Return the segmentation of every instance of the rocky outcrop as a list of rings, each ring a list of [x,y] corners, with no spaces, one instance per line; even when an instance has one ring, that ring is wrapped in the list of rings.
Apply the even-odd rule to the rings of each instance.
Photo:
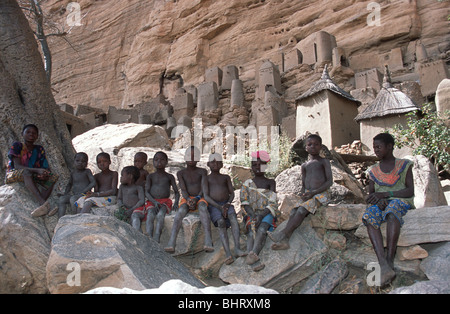
[[[81,293],[99,287],[106,287],[125,288],[141,290],[156,288],[171,279],[179,279],[200,289],[204,286],[185,266],[169,255],[155,242],[150,240],[127,224],[113,217],[106,217],[84,214],[85,215],[65,216],[60,219],[55,231],[55,235],[52,240],[52,247],[46,268],[48,288],[51,293]],[[79,273],[74,275],[73,281],[69,276],[71,272],[67,265],[78,265]],[[76,278],[77,274],[79,278],[78,284]]]
[[[231,65],[237,66],[245,86],[255,86],[255,68],[261,59],[279,59],[281,52],[288,55],[297,44],[315,32],[324,31],[335,36],[340,53],[353,71],[363,70],[364,64],[385,63],[394,64],[399,68],[403,68],[403,63],[408,65],[407,72],[414,67],[416,48],[423,44],[429,56],[438,56],[448,50],[448,41],[446,3],[432,0],[396,1],[384,2],[380,4],[379,26],[370,26],[368,22],[376,13],[368,1],[355,1],[350,5],[343,0],[324,3],[319,1],[251,1],[205,1],[201,0],[161,1],[155,0],[144,2],[138,0],[107,2],[87,0],[80,2],[80,26],[74,26],[66,37],[68,42],[56,37],[49,40],[54,62],[53,85],[57,102],[74,105],[87,105],[105,110],[110,106],[121,108],[146,102],[158,95],[162,83],[165,95],[170,98],[181,84],[187,85],[203,83],[206,69]],[[43,6],[51,20],[69,30],[67,20],[70,12],[66,9],[70,0],[47,1]],[[303,92],[310,87],[307,80],[295,88],[299,92]],[[314,57],[303,52],[303,60]],[[398,51],[404,62],[399,62]]]

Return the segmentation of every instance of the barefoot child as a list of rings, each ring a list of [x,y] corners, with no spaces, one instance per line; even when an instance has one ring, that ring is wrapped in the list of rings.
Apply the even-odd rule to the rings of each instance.
[[[207,173],[206,169],[198,168],[197,164],[200,159],[200,151],[195,147],[193,146],[186,150],[185,157],[187,168],[178,172],[177,175],[181,191],[183,197],[180,203],[179,208],[175,216],[170,238],[167,247],[165,247],[165,251],[171,253],[175,252],[176,239],[182,223],[183,218],[191,211],[193,212],[198,210],[200,218],[205,234],[205,241],[204,250],[207,252],[213,252],[214,250],[212,243],[211,232],[211,223],[207,207],[208,205],[203,196],[202,186],[203,180],[206,180]]]
[[[124,221],[128,222],[133,215],[135,211],[144,211],[144,206],[145,200],[144,191],[141,185],[137,185],[136,183],[139,178],[140,174],[139,169],[134,166],[130,166],[123,168],[121,174],[120,185],[117,199],[117,203],[119,207],[119,210],[115,217],[122,217]],[[135,224],[133,220],[132,223],[133,227],[138,230],[141,230],[140,220]]]
[[[25,186],[35,197],[40,206],[34,210],[31,214],[34,218],[45,215],[49,212],[50,208],[48,200],[58,179],[57,175],[51,173],[44,148],[35,144],[39,135],[39,131],[37,126],[33,124],[29,124],[24,126],[22,131],[23,143],[19,142],[14,142],[11,147],[8,153],[9,160],[6,174],[5,183],[9,184],[17,182],[24,182]],[[38,186],[43,187],[42,191]]]
[[[381,278],[380,282],[382,287],[388,284],[395,278],[394,263],[394,259],[401,227],[404,222],[402,217],[406,214],[408,210],[414,208],[414,186],[412,168],[412,162],[405,159],[396,159],[393,154],[394,144],[394,139],[389,133],[381,133],[374,137],[373,146],[376,156],[380,158],[380,162],[367,170],[369,180],[369,194],[365,200],[373,206],[368,207],[362,217],[363,222],[367,227],[368,233],[379,263],[381,271]],[[387,252],[385,254],[380,226],[383,222],[387,222]]]
[[[306,140],[306,150],[309,156],[309,160],[301,166],[302,172],[302,187],[301,192],[302,202],[293,208],[288,221],[284,229],[277,234],[268,233],[269,236],[275,243],[270,247],[274,250],[284,250],[289,248],[289,240],[294,230],[300,226],[306,216],[311,213],[314,214],[317,209],[330,201],[329,189],[332,185],[333,181],[330,163],[328,159],[323,158],[319,155],[322,148],[322,140],[320,136],[312,133]]]
[[[142,152],[139,152],[135,154],[134,159],[134,166],[138,168],[140,172],[140,176],[138,180],[136,182],[137,185],[141,185],[145,189],[146,179],[149,173],[148,171],[143,168],[147,165],[147,163],[148,157],[146,153]]]
[[[103,207],[115,204],[116,202],[118,179],[118,172],[109,169],[111,163],[110,154],[103,152],[98,154],[96,159],[97,165],[101,172],[95,175],[96,185],[93,192],[87,192],[85,196],[79,199],[77,202],[78,213],[90,213],[92,206]]]
[[[165,171],[168,163],[168,155],[160,151],[155,154],[153,158],[153,164],[156,169],[156,171],[147,176],[145,188],[145,195],[147,199],[145,206],[146,215],[144,211],[134,211],[132,218],[133,222],[139,220],[139,222],[146,219],[146,231],[149,236],[159,243],[164,224],[165,217],[172,209],[177,210],[180,195],[176,183],[175,177]],[[171,187],[175,194],[175,203],[174,206],[170,198]],[[156,219],[156,229],[154,225]]]
[[[252,265],[252,269],[255,271],[261,271],[265,266],[260,260],[258,256],[264,245],[268,231],[274,230],[276,219],[279,214],[276,190],[276,181],[265,177],[265,172],[267,168],[267,164],[270,160],[269,154],[265,151],[258,151],[251,154],[252,158],[251,167],[255,178],[245,181],[241,189],[240,194],[241,206],[243,206],[246,214],[245,220],[248,232],[248,237],[247,248],[248,254],[246,260],[247,265]]]
[[[231,204],[234,198],[234,188],[233,188],[230,176],[226,175],[220,173],[220,169],[223,167],[222,156],[217,153],[210,155],[207,165],[211,170],[211,174],[207,176],[203,186],[204,197],[208,203],[208,209],[211,220],[217,228],[218,226],[220,238],[226,254],[225,264],[229,265],[235,261],[230,250],[227,228],[231,227],[235,248],[235,252],[238,257],[244,256],[247,254],[240,250],[240,231],[235,210]]]
[[[95,186],[96,182],[91,170],[87,168],[88,160],[88,156],[85,152],[76,153],[74,163],[75,169],[71,173],[69,181],[67,185],[63,194],[59,198],[58,207],[54,208],[58,211],[58,219],[66,214],[66,205],[69,203],[72,209],[72,212],[76,213],[76,201],[86,193],[91,191]],[[51,215],[55,213],[51,212],[48,214]]]

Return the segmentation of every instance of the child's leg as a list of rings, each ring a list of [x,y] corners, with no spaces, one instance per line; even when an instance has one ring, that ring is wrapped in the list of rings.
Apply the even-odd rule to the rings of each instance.
[[[217,221],[217,225],[221,241],[225,251],[227,258],[232,257],[232,255],[230,250],[229,241],[227,230],[226,223],[225,219],[222,217]]]
[[[386,233],[387,243],[387,257],[386,255],[387,262],[392,269],[394,269],[394,260],[396,252],[398,239],[400,234],[401,225],[398,219],[392,214],[388,214],[387,217],[387,229]]]
[[[78,213],[84,214],[88,214],[91,213],[91,209],[93,205],[94,207],[94,203],[88,200],[86,200],[81,210],[79,209],[78,208]]]
[[[155,234],[153,238],[155,241],[159,243],[162,232],[164,226],[165,218],[167,212],[167,208],[166,205],[162,205],[159,210],[156,217],[156,223]]]
[[[252,251],[258,256],[263,247],[265,243],[265,241],[267,237],[267,232],[271,226],[271,225],[265,222],[261,222],[256,232],[256,234],[254,246]]]
[[[209,213],[207,208],[207,204],[204,202],[198,202],[198,207],[201,223],[203,227],[205,235],[205,244],[204,248],[206,252],[213,252],[214,250],[212,242],[211,231],[211,222]]]
[[[181,227],[183,218],[187,215],[189,209],[187,204],[182,204],[179,208],[175,216],[170,238],[167,247],[165,247],[165,251],[170,253],[174,253],[175,251],[176,239],[179,231]]]
[[[28,190],[35,196],[37,200],[40,205],[43,205],[46,201],[39,190],[34,180],[33,179],[33,174],[29,171],[24,169],[23,173],[23,177],[24,183]]]
[[[154,229],[154,223],[157,213],[157,208],[153,206],[152,207],[148,207],[147,216],[146,227],[146,231],[148,236],[153,237]]]
[[[274,234],[268,232],[269,237],[275,242],[271,248],[274,250],[282,250],[289,249],[289,240],[295,230],[302,224],[303,220],[307,217],[309,213],[304,207],[293,208],[288,221],[284,229],[279,232],[280,233]]]
[[[65,215],[66,213],[67,204],[69,203],[71,199],[71,195],[63,195],[59,197],[58,204],[58,218],[59,218]]]
[[[133,212],[131,216],[131,223],[134,229],[138,230],[138,231],[142,232],[141,226],[141,222],[145,217],[145,213],[146,212],[137,210]]]
[[[240,234],[239,223],[238,223],[236,214],[233,209],[233,212],[229,212],[228,215],[229,220],[231,225],[231,230],[234,242],[235,248],[235,252],[238,257],[241,257],[246,255],[246,253],[241,250],[240,247]]]

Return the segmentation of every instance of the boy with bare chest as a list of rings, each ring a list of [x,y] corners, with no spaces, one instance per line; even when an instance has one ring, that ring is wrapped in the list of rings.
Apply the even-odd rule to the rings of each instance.
[[[239,236],[240,232],[236,214],[234,207],[231,204],[234,198],[234,190],[230,176],[219,173],[223,165],[222,156],[216,153],[211,155],[209,158],[208,166],[211,170],[211,173],[204,182],[203,189],[205,198],[208,203],[208,209],[211,220],[217,228],[218,226],[220,238],[226,254],[225,264],[230,264],[235,261],[230,250],[227,228],[231,227],[235,248],[235,252],[237,256],[245,256],[244,252],[240,250]]]
[[[69,181],[65,189],[64,193],[59,195],[58,207],[49,213],[50,216],[58,211],[58,219],[66,214],[66,206],[68,202],[71,206],[72,211],[74,214],[77,210],[76,207],[76,201],[86,193],[91,191],[91,189],[95,187],[96,182],[91,170],[87,168],[88,159],[88,155],[84,152],[80,152],[75,154],[75,158],[74,162],[75,168],[71,173]]]
[[[170,213],[172,209],[178,210],[179,193],[174,176],[166,172],[165,169],[168,164],[168,155],[161,151],[155,154],[153,158],[153,164],[156,169],[154,173],[148,175],[146,179],[145,190],[145,196],[147,199],[145,206],[145,213],[137,211],[133,214],[132,219],[134,222],[137,218],[140,221],[146,219],[146,231],[149,236],[159,243],[161,234],[164,226],[164,222],[166,214]],[[170,197],[172,187],[175,194],[175,204],[174,206]],[[156,229],[154,225],[156,219]]]
[[[197,164],[200,159],[200,151],[195,147],[193,146],[186,150],[185,157],[187,168],[178,172],[177,175],[182,196],[183,196],[178,210],[175,217],[170,239],[166,248],[165,246],[165,251],[171,253],[175,253],[175,247],[176,239],[182,223],[183,218],[190,212],[198,211],[205,234],[205,240],[204,251],[213,253],[214,249],[212,244],[211,233],[210,219],[207,207],[208,203],[203,197],[202,185],[204,180],[206,180],[207,173],[206,169],[198,168]]]
[[[97,166],[102,171],[94,176],[96,183],[94,190],[94,192],[87,192],[85,197],[81,198],[77,201],[78,213],[90,213],[93,206],[102,207],[116,204],[118,179],[118,172],[109,169],[111,163],[110,154],[103,152],[97,155]]]
[[[288,221],[284,229],[277,234],[268,233],[269,237],[275,242],[271,247],[274,250],[282,250],[289,249],[289,239],[296,228],[300,226],[306,216],[311,213],[314,214],[318,208],[328,203],[330,199],[329,190],[333,183],[331,167],[329,160],[321,157],[320,153],[322,145],[322,140],[320,136],[312,133],[306,140],[306,150],[309,155],[309,159],[306,163],[302,164],[302,187],[301,191],[302,203],[297,205],[292,210]]]
[[[128,221],[135,211],[139,211],[144,209],[144,201],[145,203],[144,192],[142,186],[136,184],[137,180],[139,179],[140,173],[138,168],[134,166],[128,166],[123,169],[121,173],[121,184],[119,190],[117,199],[117,203],[119,206],[119,215],[123,217],[125,221]],[[136,226],[133,220],[133,227],[138,230],[140,230],[140,221]]]

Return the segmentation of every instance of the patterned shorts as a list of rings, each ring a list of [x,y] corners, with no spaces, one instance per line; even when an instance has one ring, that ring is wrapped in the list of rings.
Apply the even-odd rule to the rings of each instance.
[[[325,192],[318,194],[315,195],[310,199],[302,203],[296,205],[295,208],[300,207],[302,207],[312,214],[316,214],[314,213],[322,206],[324,206],[328,204],[330,200],[330,195],[328,191],[325,191]],[[308,192],[308,190],[305,191]]]
[[[15,169],[10,171],[9,170],[6,174],[5,179],[5,184],[9,184],[21,182],[25,182],[23,176],[30,172],[28,170],[22,169]],[[50,172],[50,176],[48,180],[44,180],[40,179],[36,173],[31,173],[31,175],[33,179],[33,181],[40,185],[46,189],[48,189],[56,182],[57,182],[59,176],[55,174],[51,173]]]
[[[403,216],[407,213],[410,208],[411,210],[411,205],[408,204],[397,199],[393,199],[395,200],[391,200],[385,210],[381,210],[376,204],[367,208],[362,217],[363,223],[367,226],[368,224],[372,225],[375,229],[379,229],[382,223],[385,221],[388,214],[393,214],[399,221],[402,227],[404,223]]]

